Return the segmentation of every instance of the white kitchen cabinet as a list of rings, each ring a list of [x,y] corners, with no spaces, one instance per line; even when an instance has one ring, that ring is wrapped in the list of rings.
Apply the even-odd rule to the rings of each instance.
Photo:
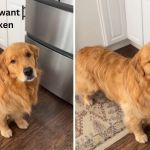
[[[105,36],[105,42],[104,40],[105,46],[106,46],[119,42],[127,38],[126,31],[126,25],[125,8],[125,1],[123,0],[98,0],[99,11],[100,21],[102,27],[103,33]]]
[[[140,46],[143,46],[143,31],[142,10],[142,0],[125,0],[126,8],[126,13],[127,25],[127,29],[128,39],[129,39]]]
[[[0,28],[0,46],[1,48],[5,48],[7,45],[7,30],[3,28]],[[6,10],[6,0],[1,0],[0,5],[0,11],[5,10]],[[7,19],[6,16],[0,16],[0,23],[7,23]]]
[[[144,44],[148,43],[149,41],[150,43],[150,0],[142,0],[143,12],[142,11],[143,17],[143,34],[144,36],[143,35],[144,39]]]
[[[76,49],[89,45],[99,45],[108,46],[114,44],[123,40],[127,38],[126,29],[125,7],[125,3],[124,0],[76,0],[76,17],[75,21],[76,25]]]
[[[98,6],[97,5],[97,0],[76,0],[76,7],[75,28],[75,37],[76,47],[75,49],[77,50],[85,46],[100,45],[104,45],[103,40],[103,34],[101,30],[99,18]]]
[[[20,14],[21,16],[10,16],[7,18],[8,22],[12,22],[14,26],[14,28],[12,28],[8,29],[8,45],[13,43],[16,42],[24,42],[25,40],[25,20],[22,20],[22,6],[23,4],[25,7],[25,0],[7,0],[7,10],[20,10]]]

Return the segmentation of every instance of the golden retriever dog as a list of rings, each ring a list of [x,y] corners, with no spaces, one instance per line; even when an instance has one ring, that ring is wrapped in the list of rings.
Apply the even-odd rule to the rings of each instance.
[[[30,44],[24,43],[15,43],[10,46],[4,50],[4,51],[0,56],[0,127],[1,135],[7,138],[11,137],[12,135],[12,131],[9,127],[7,122],[9,118],[13,119],[19,128],[24,129],[28,128],[28,123],[23,117],[24,113],[26,113],[30,114],[32,105],[36,104],[37,102],[37,95],[40,76],[41,72],[38,68],[37,62],[38,56],[38,48],[35,46]]]
[[[104,92],[107,97],[111,100],[119,104],[122,109],[124,113],[124,121],[127,127],[135,136],[136,141],[141,142],[139,143],[144,143],[148,141],[147,135],[143,132],[142,125],[145,123],[150,123],[150,44],[147,44],[131,59],[122,56],[116,53],[99,46],[93,47],[87,47],[82,49],[77,53],[76,58],[76,89],[77,93],[81,96],[85,104],[89,105],[93,103],[91,97],[95,92],[100,91]]]

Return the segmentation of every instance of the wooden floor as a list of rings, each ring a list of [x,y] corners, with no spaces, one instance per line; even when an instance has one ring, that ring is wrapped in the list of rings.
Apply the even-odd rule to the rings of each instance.
[[[150,127],[146,127],[145,132],[145,134],[146,132],[149,138],[149,142],[145,144],[139,144],[139,143],[135,141],[133,134],[129,134],[124,137],[112,145],[105,150],[150,150]],[[124,48],[119,49],[117,52],[121,53],[123,55],[128,57],[132,57],[137,51],[137,49],[130,45]]]
[[[133,57],[137,52],[139,50],[131,45],[128,45],[128,46],[121,48],[115,51],[121,54],[126,57]]]
[[[105,150],[150,150],[150,142],[149,142],[145,144],[141,144],[135,141],[133,134],[129,134],[127,135],[112,145],[108,148]],[[146,132],[149,138],[150,141],[150,127],[147,127],[145,131],[145,134]]]
[[[30,124],[29,128],[26,130],[22,130],[17,128],[17,126],[13,123],[10,124],[10,126],[13,131],[13,137],[9,139],[5,139],[0,136],[0,150],[72,150],[73,144],[73,110],[72,105],[69,104],[58,98],[43,88],[40,88],[39,93],[39,104],[33,108],[33,112],[31,116],[28,120]]]

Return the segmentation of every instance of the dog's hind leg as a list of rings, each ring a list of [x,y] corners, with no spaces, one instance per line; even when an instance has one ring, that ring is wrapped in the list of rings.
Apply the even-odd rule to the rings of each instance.
[[[13,118],[15,122],[20,129],[27,129],[29,125],[27,121],[21,116],[23,115],[19,115],[17,116],[13,116]]]
[[[84,95],[82,96],[84,104],[86,107],[88,105],[89,106],[93,105],[93,100],[90,95]]]

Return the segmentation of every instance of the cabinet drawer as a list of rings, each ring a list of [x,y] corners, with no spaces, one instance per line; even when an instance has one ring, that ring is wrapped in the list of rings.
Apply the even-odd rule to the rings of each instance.
[[[27,37],[26,38],[26,42],[28,42],[36,45],[40,48],[40,52],[39,59],[40,67],[43,71],[43,73],[41,81],[41,85],[42,85],[47,89],[56,95],[71,103],[73,102],[73,60],[54,51],[38,43]]]
[[[69,11],[57,8],[47,4],[33,0],[31,0],[26,3],[26,31],[36,38],[54,46],[62,50],[66,51],[70,53],[73,53],[73,13]],[[58,3],[60,2],[55,2]]]

